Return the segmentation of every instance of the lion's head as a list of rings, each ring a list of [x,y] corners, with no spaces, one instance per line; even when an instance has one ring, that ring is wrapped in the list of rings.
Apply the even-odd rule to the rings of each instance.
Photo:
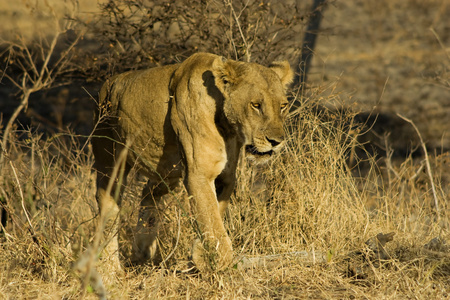
[[[269,67],[265,67],[258,64],[237,62],[218,58],[213,65],[213,71],[216,85],[224,96],[223,108],[224,114],[230,124],[235,127],[243,142],[247,157],[258,162],[264,161],[282,148],[285,142],[285,135],[283,125],[284,120],[288,112],[288,102],[285,94],[286,86],[292,81],[293,73],[287,61],[275,62]]]

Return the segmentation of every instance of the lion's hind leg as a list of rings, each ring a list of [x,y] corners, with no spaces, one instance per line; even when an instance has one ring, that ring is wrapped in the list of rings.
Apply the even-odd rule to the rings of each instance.
[[[164,211],[164,203],[160,200],[167,194],[178,185],[179,179],[173,179],[157,184],[151,181],[148,182],[144,188],[142,194],[142,200],[135,232],[135,237],[133,245],[132,257],[131,262],[137,264],[141,264],[149,261],[154,265],[161,263],[162,259],[158,243],[158,237],[160,230],[160,226]]]
[[[97,239],[98,245],[102,251],[100,256],[111,263],[114,270],[118,271],[122,270],[119,257],[118,230],[119,232],[119,208],[122,194],[130,168],[126,163],[126,151],[123,147],[116,144],[110,139],[97,137],[92,140],[93,147],[93,151],[95,158],[94,168],[97,173],[97,188],[96,197],[100,212],[100,216],[97,226]],[[97,135],[104,133],[97,129]]]

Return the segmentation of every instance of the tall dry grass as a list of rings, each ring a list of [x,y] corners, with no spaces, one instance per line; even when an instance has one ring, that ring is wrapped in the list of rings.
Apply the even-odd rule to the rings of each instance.
[[[267,165],[253,167],[243,163],[239,171],[239,180],[226,220],[226,226],[232,239],[236,255],[256,256],[303,251],[327,253],[328,263],[304,264],[294,259],[287,259],[275,269],[228,270],[224,272],[194,276],[176,273],[185,267],[194,235],[188,207],[181,191],[167,198],[166,203],[170,208],[165,216],[165,239],[161,240],[165,262],[161,268],[148,267],[128,268],[125,275],[110,276],[107,263],[99,259],[97,264],[111,298],[271,298],[275,297],[312,298],[423,298],[446,298],[450,284],[450,257],[444,241],[449,239],[448,174],[449,154],[429,158],[433,171],[438,200],[441,206],[440,217],[436,215],[430,181],[421,161],[408,158],[403,161],[395,161],[388,157],[382,162],[369,158],[365,163],[366,175],[359,179],[348,165],[348,158],[356,142],[351,112],[319,112],[306,103],[299,113],[301,117],[289,121],[289,142],[285,151]],[[35,132],[17,132],[7,157],[6,180],[1,188],[3,208],[8,212],[7,225],[2,228],[0,259],[0,298],[10,299],[19,296],[33,299],[96,297],[91,287],[80,291],[79,274],[72,272],[71,265],[90,244],[94,235],[97,208],[94,197],[94,176],[91,169],[92,156],[88,142],[69,134],[44,138]],[[126,190],[122,213],[121,245],[125,265],[132,239],[132,228],[136,222],[138,190],[142,185],[141,178],[134,176]],[[386,246],[389,259],[380,263],[362,260],[356,262],[349,260],[349,253],[365,250],[364,241],[381,232],[396,232],[395,240]],[[434,247],[423,248],[434,238]],[[349,269],[359,269],[356,274]]]

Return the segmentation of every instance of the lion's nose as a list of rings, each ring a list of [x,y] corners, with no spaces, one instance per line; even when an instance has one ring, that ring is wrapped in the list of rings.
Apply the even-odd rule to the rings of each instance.
[[[266,137],[266,138],[270,143],[273,146],[271,147],[275,147],[281,143],[284,139],[284,137],[278,137],[277,139],[273,139]]]

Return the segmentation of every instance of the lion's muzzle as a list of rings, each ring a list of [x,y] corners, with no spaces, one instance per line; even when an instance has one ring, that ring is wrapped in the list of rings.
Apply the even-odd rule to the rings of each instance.
[[[245,152],[251,157],[258,159],[264,158],[268,158],[279,151],[282,147],[284,143],[284,135],[276,138],[265,137],[265,139],[257,140],[256,139],[254,144],[250,144],[245,146]]]
[[[246,145],[245,147],[245,151],[249,154],[256,156],[270,156],[275,152],[272,150],[267,151],[263,152],[257,150],[259,149],[255,146],[253,145]]]

